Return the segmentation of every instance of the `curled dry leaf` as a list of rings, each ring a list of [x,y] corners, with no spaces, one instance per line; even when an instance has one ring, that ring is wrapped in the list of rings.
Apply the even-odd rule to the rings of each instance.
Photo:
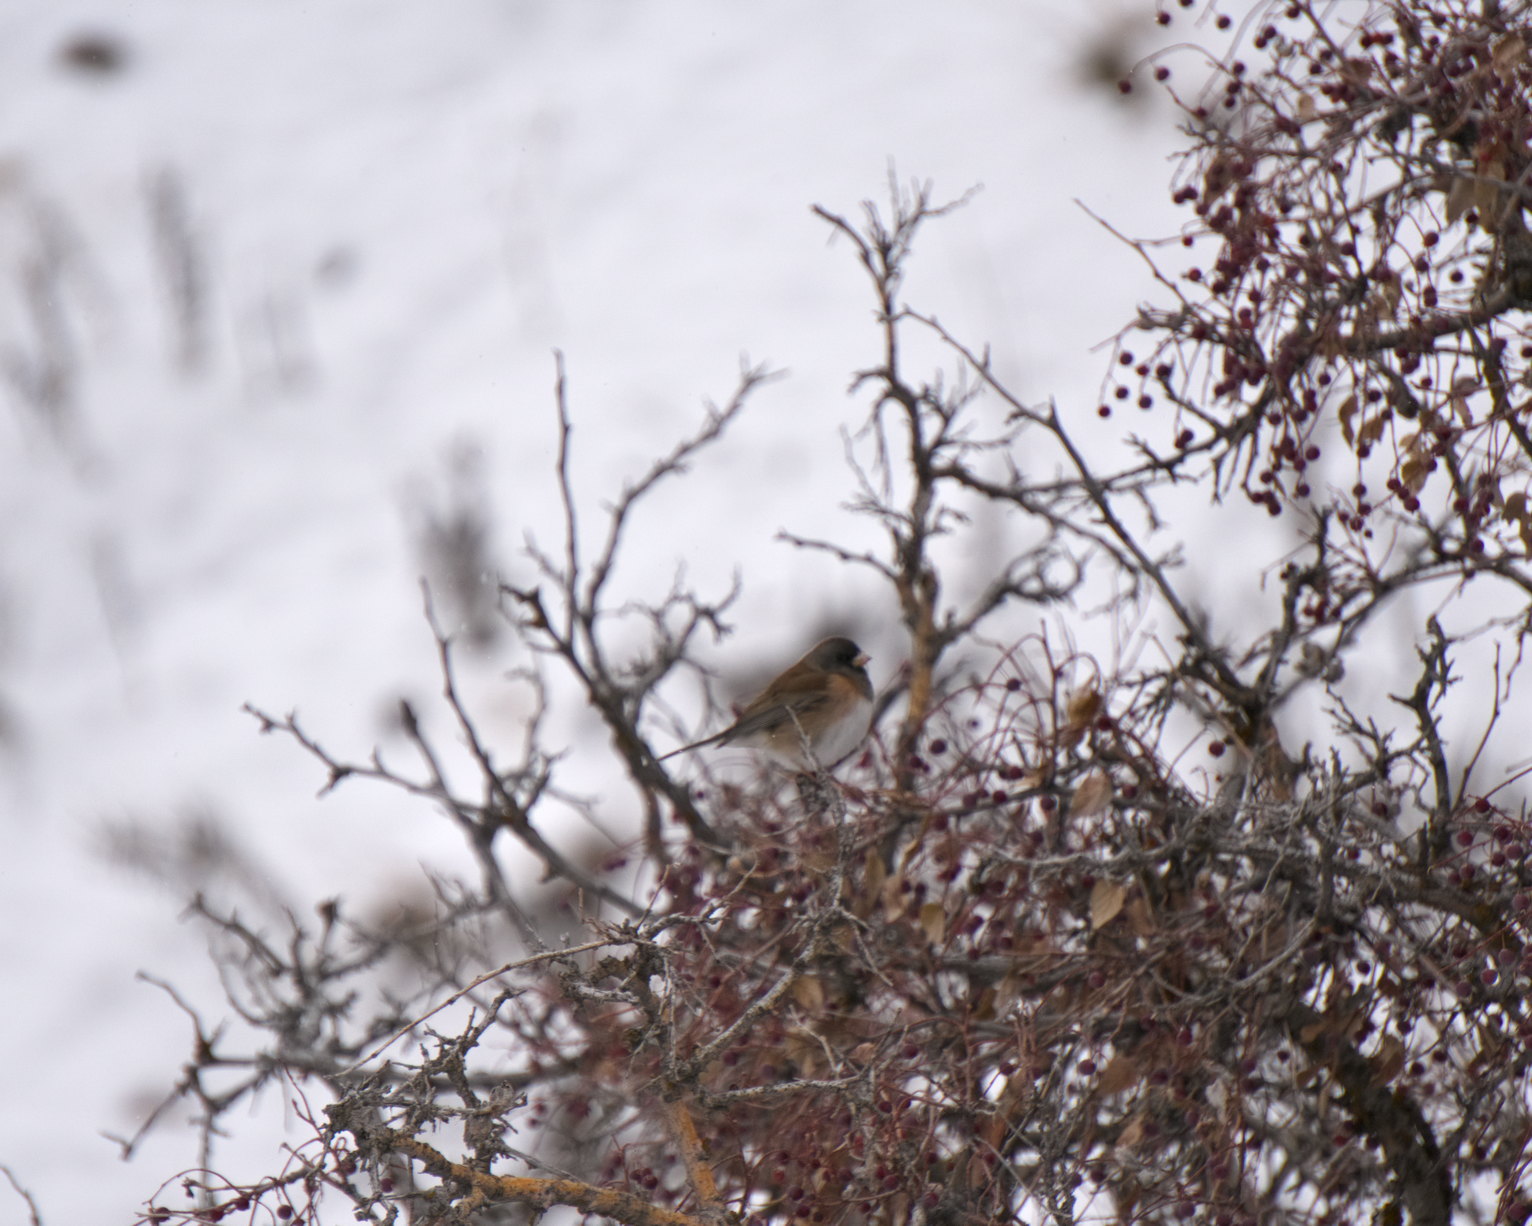
[[[1451,388],[1450,401],[1455,414],[1463,426],[1467,427],[1473,425],[1473,411],[1468,399],[1479,389],[1479,382],[1466,376],[1456,380]]]
[[[1348,446],[1354,446],[1356,439],[1353,424],[1360,403],[1356,394],[1352,393],[1343,400],[1336,413],[1337,420],[1341,428],[1343,437]]]
[[[1330,654],[1316,642],[1307,641],[1301,644],[1295,666],[1300,675],[1307,677],[1319,676],[1324,670]]]
[[[1418,494],[1425,484],[1427,476],[1434,461],[1429,446],[1423,444],[1420,433],[1416,432],[1406,437],[1400,444],[1400,452],[1405,457],[1400,466],[1398,476],[1402,485],[1412,494]]]
[[[1528,512],[1528,502],[1526,494],[1520,491],[1514,491],[1505,497],[1503,511],[1504,517],[1508,522],[1519,523],[1527,518]]]
[[[1393,411],[1389,409],[1385,408],[1364,421],[1357,435],[1357,442],[1359,446],[1369,446],[1381,440]]]

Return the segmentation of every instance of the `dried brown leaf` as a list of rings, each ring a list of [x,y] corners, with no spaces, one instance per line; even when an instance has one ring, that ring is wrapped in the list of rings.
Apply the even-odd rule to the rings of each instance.
[[[794,999],[807,1013],[818,1014],[823,1011],[825,1003],[825,993],[821,981],[813,975],[800,975],[794,981],[791,989]]]
[[[1369,1058],[1378,1084],[1386,1084],[1394,1080],[1405,1064],[1405,1047],[1401,1040],[1394,1036],[1388,1034],[1379,1042],[1378,1050]]]
[[[912,894],[904,889],[906,880],[902,868],[899,872],[889,875],[882,885],[881,893],[884,918],[886,923],[892,923],[898,920],[907,912]]]
[[[1368,300],[1368,314],[1374,323],[1392,319],[1396,315],[1402,294],[1400,283],[1396,275],[1390,273],[1378,281],[1375,291]]]
[[[1357,435],[1357,445],[1362,448],[1376,443],[1382,438],[1388,422],[1392,415],[1392,411],[1385,408],[1364,422]]]
[[[1460,175],[1454,177],[1446,193],[1445,214],[1449,224],[1455,223],[1473,206],[1475,193],[1475,181],[1472,177]]]
[[[1100,877],[1093,885],[1090,897],[1091,928],[1096,931],[1112,920],[1122,911],[1127,898],[1127,889],[1123,884]]]
[[[823,1050],[818,1040],[811,1031],[795,1026],[785,1037],[786,1054],[796,1067],[800,1077],[811,1078],[817,1075]]]
[[[866,917],[883,897],[883,888],[889,875],[882,855],[877,847],[870,847],[864,859],[863,872],[863,885],[859,896],[856,914],[860,917]]]
[[[1496,71],[1502,73],[1515,69],[1523,65],[1527,58],[1527,43],[1518,31],[1506,35],[1497,41],[1491,51],[1491,63]]]
[[[1355,436],[1352,423],[1358,410],[1359,400],[1354,392],[1346,397],[1337,410],[1337,419],[1340,425],[1343,437],[1348,446],[1353,446],[1355,442]]]
[[[1401,483],[1410,493],[1418,493],[1425,483],[1430,471],[1431,458],[1428,451],[1419,445],[1419,434],[1410,437],[1401,449],[1405,453],[1406,457],[1400,466],[1398,474]]]
[[[1098,1079],[1097,1088],[1102,1094],[1114,1094],[1138,1084],[1142,1077],[1142,1070],[1137,1059],[1133,1056],[1126,1053],[1118,1053],[1110,1060]]]
[[[1064,732],[1069,733],[1081,733],[1090,727],[1100,715],[1104,705],[1102,696],[1097,688],[1093,684],[1071,694],[1066,701]]]
[[[1132,931],[1141,938],[1153,935],[1157,929],[1153,913],[1146,899],[1141,895],[1134,898],[1127,908],[1127,918]]]
[[[1450,402],[1454,412],[1464,426],[1471,426],[1473,422],[1471,406],[1468,399],[1479,387],[1478,380],[1465,376],[1455,381],[1451,389]]]
[[[1211,161],[1204,175],[1201,198],[1209,205],[1217,200],[1233,184],[1235,177],[1233,171],[1235,160],[1233,156],[1220,152]]]
[[[923,904],[919,912],[919,922],[928,939],[934,944],[941,944],[944,938],[946,923],[946,912],[941,902],[931,901]]]
[[[1497,217],[1505,197],[1503,185],[1507,172],[1503,158],[1496,157],[1479,163],[1477,176],[1474,181],[1474,205],[1480,213],[1481,227],[1486,228],[1492,223],[1491,219]]]
[[[1113,783],[1107,772],[1099,768],[1093,768],[1082,779],[1071,798],[1069,809],[1069,817],[1091,817],[1107,811],[1113,796]]]

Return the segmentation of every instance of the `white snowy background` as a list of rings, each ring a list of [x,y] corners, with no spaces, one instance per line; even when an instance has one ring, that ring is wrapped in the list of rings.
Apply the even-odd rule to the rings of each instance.
[[[241,703],[301,713],[310,732],[352,757],[392,744],[388,713],[402,694],[426,704],[438,686],[419,597],[421,521],[464,500],[488,507],[495,559],[516,579],[524,534],[554,540],[552,350],[565,353],[586,515],[731,392],[743,354],[783,370],[720,447],[642,519],[623,583],[652,594],[681,561],[704,592],[744,575],[735,636],[717,653],[784,662],[831,620],[864,635],[886,677],[900,650],[891,610],[840,569],[773,540],[780,529],[857,541],[839,433],[866,414],[847,382],[878,355],[869,294],[850,254],[808,206],[856,214],[863,199],[885,202],[887,172],[934,182],[938,199],[984,190],[920,242],[907,298],[977,345],[989,344],[1015,392],[1091,414],[1108,357],[1096,351],[1150,291],[1144,266],[1074,202],[1141,236],[1174,232],[1167,184],[1175,115],[1162,97],[1123,101],[1091,65],[1115,46],[1140,55],[1156,34],[1148,4],[1035,0],[795,0],[753,5],[653,0],[325,0],[12,0],[0,14],[0,977],[4,1092],[0,1160],[35,1195],[45,1223],[127,1222],[159,1182],[196,1158],[184,1111],[154,1131],[128,1164],[103,1133],[130,1135],[179,1074],[191,1040],[186,1017],[137,971],[173,981],[210,1021],[222,1015],[201,929],[181,918],[187,891],[107,854],[132,829],[152,844],[204,822],[233,840],[251,883],[270,881],[300,917],[329,896],[376,915],[461,854],[451,829],[424,808],[359,785],[316,800],[322,772],[288,743],[261,737]],[[515,737],[519,709],[495,687],[515,658],[494,650],[464,660],[491,734]],[[177,249],[194,254],[206,290],[185,333],[172,285]],[[260,1167],[275,1137],[266,1124],[224,1153]],[[72,63],[87,35],[118,51],[116,65]],[[0,1185],[0,1221],[23,1221],[25,1204]]]

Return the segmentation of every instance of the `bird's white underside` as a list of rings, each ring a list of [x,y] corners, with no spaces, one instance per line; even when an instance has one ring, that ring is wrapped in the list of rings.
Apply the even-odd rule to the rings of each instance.
[[[774,729],[769,733],[757,733],[735,740],[735,744],[763,750],[769,757],[783,765],[799,770],[831,767],[849,755],[866,737],[870,728],[873,703],[863,699],[854,715],[841,720],[808,744],[812,762],[805,753],[804,736],[796,729]]]

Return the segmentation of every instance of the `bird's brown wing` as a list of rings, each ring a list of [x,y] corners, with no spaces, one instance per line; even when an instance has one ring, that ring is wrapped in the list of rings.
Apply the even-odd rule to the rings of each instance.
[[[715,734],[672,750],[656,759],[662,761],[690,750],[724,744],[760,732],[769,732],[824,705],[830,698],[820,678],[784,676],[745,706],[735,723]]]
[[[737,721],[717,737],[718,743],[725,743],[760,732],[770,732],[824,706],[831,698],[822,675],[785,675],[745,707]]]
[[[830,704],[842,701],[841,691],[849,681],[834,673],[828,673],[805,659],[790,668],[747,704],[736,721],[721,732],[671,751],[661,757],[660,761],[685,751],[717,744],[724,744],[759,733],[769,733]]]

